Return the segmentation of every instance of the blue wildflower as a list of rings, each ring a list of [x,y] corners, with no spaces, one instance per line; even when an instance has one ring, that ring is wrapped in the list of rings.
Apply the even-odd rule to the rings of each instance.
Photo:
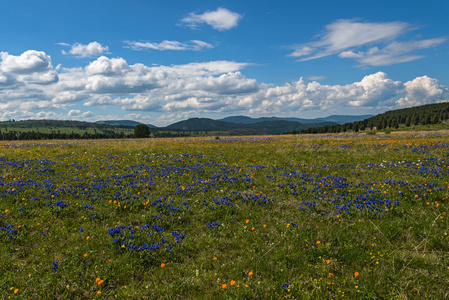
[[[56,261],[52,262],[52,269],[55,271],[57,271],[58,267],[58,263],[59,262]]]

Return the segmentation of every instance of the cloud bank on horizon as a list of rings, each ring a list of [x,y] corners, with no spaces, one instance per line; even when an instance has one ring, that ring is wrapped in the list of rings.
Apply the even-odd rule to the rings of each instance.
[[[100,56],[84,67],[54,69],[50,56],[41,51],[29,50],[16,57],[6,52],[1,52],[0,75],[0,86],[3,95],[0,101],[0,118],[5,119],[45,118],[95,117],[89,109],[83,113],[80,109],[70,109],[76,104],[80,104],[87,108],[94,107],[118,107],[133,116],[145,120],[145,112],[159,114],[158,118],[152,117],[152,121],[161,120],[156,124],[163,124],[170,120],[207,114],[227,115],[236,114],[264,115],[268,112],[275,115],[287,115],[293,112],[302,113],[315,110],[325,112],[336,106],[343,111],[351,111],[355,108],[378,109],[389,109],[440,102],[449,100],[449,89],[439,83],[437,79],[424,76],[406,82],[394,81],[384,72],[379,72],[365,76],[359,81],[344,85],[323,85],[316,81],[308,82],[303,79],[277,86],[261,83],[254,79],[245,76],[240,72],[249,64],[230,61],[215,61],[166,66],[148,66],[141,64],[128,64],[125,59]]]
[[[323,75],[308,76],[278,84],[265,83],[244,73],[250,68],[259,68],[263,62],[241,61],[230,59],[195,60],[178,64],[162,64],[128,63],[125,58],[114,55],[115,47],[96,41],[85,43],[55,43],[63,56],[80,60],[76,66],[65,66],[59,62],[55,67],[52,57],[44,51],[30,49],[20,53],[0,52],[0,120],[17,119],[78,119],[94,121],[101,119],[132,119],[162,126],[190,117],[200,116],[221,117],[232,115],[271,116],[311,116],[335,114],[360,114],[440,102],[449,101],[449,89],[437,79],[423,74],[402,82],[390,78],[387,72],[376,70],[359,77],[356,81],[343,84],[323,84],[318,82],[328,77]],[[422,54],[421,50],[436,48],[446,42],[447,38],[443,36],[428,38],[417,37],[407,38],[407,34],[417,29],[409,23],[400,21],[380,22],[370,22],[357,19],[341,19],[324,26],[324,30],[313,41],[287,46],[294,51],[286,55],[281,53],[283,47],[278,48],[280,57],[290,60],[294,65],[331,57],[340,60],[353,59],[361,68],[387,66],[424,59],[428,54]],[[186,13],[175,26],[184,30],[202,31],[206,28],[220,33],[236,31],[246,15],[220,7],[200,13]],[[223,46],[212,37],[207,42],[199,39],[175,40],[122,40],[119,47],[132,52],[163,52],[178,53],[207,52]]]

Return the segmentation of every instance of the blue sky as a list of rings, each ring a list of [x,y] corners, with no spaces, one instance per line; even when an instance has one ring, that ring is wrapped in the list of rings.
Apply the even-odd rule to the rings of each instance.
[[[222,118],[233,115],[316,118],[336,114],[376,114],[388,110],[449,100],[449,20],[449,2],[445,0],[406,1],[170,1],[107,0],[85,1],[16,0],[3,1],[0,18],[0,119],[67,119],[92,121],[110,119],[130,119],[161,126],[192,117]]]

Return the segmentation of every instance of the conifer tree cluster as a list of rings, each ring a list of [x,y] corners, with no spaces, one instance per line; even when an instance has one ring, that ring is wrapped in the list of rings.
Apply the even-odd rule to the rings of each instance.
[[[346,132],[350,131],[355,132],[362,131],[367,129],[372,130],[396,129],[400,127],[408,127],[418,125],[438,124],[449,119],[449,103],[438,103],[395,110],[386,112],[364,120],[350,123],[330,125],[302,130],[301,133],[333,133]]]

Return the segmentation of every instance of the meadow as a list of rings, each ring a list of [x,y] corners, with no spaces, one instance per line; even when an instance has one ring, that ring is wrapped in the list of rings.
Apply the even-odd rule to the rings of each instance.
[[[333,135],[292,135],[286,136],[112,140],[1,142],[0,150],[0,299],[321,299],[446,299],[449,294],[448,180],[449,164],[449,136],[446,132],[408,133],[386,135],[345,134]]]

